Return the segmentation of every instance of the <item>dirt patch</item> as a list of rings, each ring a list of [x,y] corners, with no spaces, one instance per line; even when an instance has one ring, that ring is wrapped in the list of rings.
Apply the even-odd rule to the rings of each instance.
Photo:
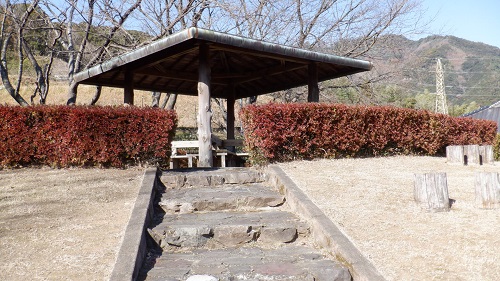
[[[498,171],[500,163],[495,166],[459,166],[446,164],[446,158],[426,157],[393,157],[389,158],[303,161],[280,164],[283,169],[299,186],[347,235],[388,280],[500,280],[500,209],[492,210],[485,210],[475,207],[474,174],[478,171]],[[450,198],[456,200],[449,212],[434,213],[423,210],[414,204],[413,195],[414,173],[433,172],[446,172]]]
[[[108,280],[143,177],[144,169],[119,170],[115,169],[45,169],[0,170],[0,280]]]

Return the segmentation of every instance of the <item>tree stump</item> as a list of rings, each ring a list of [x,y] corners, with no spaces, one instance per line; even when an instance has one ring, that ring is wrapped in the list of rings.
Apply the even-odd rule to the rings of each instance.
[[[414,196],[415,202],[422,207],[431,211],[449,211],[450,207],[450,203],[447,184],[447,180],[446,173],[427,173],[423,174],[415,174]]]
[[[478,207],[485,209],[494,209],[500,207],[500,181],[499,176],[497,172],[477,172],[475,180],[475,187],[476,203]]]
[[[481,159],[481,163],[484,164],[494,164],[494,159],[493,146],[491,145],[486,145],[482,146],[479,146],[479,151]]]
[[[453,164],[464,164],[464,147],[462,146],[447,146],[446,148],[446,152],[447,162]]]
[[[478,165],[482,164],[481,161],[480,153],[479,149],[479,145],[465,145],[464,148],[464,164],[467,165]]]

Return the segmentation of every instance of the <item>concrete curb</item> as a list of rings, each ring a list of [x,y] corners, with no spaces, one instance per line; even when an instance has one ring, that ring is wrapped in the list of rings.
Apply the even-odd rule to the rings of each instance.
[[[124,236],[111,276],[109,280],[113,281],[134,280],[136,279],[147,253],[146,234],[146,228],[149,224],[153,215],[153,203],[157,182],[157,174],[159,170],[155,168],[150,168],[145,171],[140,189],[135,203],[133,208],[132,213],[126,228]]]
[[[328,218],[286,174],[281,168],[275,165],[268,166],[269,182],[278,189],[286,196],[287,203],[295,213],[310,223],[312,235],[319,246],[325,249],[340,262],[349,269],[355,281],[369,281],[386,280],[373,265],[354,245],[334,223]]]

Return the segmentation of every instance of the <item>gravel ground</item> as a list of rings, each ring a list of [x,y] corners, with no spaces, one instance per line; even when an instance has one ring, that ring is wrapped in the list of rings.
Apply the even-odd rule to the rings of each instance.
[[[42,169],[0,170],[0,280],[18,281],[33,280],[108,280],[141,183],[144,171],[140,169],[117,170],[113,169]]]
[[[385,158],[351,159],[302,161],[280,164],[280,166],[317,205],[337,224],[388,280],[500,280],[500,209],[490,210],[479,209],[475,204],[474,183],[474,174],[478,171],[500,171],[499,165],[469,166],[453,165],[447,164],[445,158],[431,157],[390,157]],[[446,172],[450,198],[456,200],[449,212],[430,212],[423,210],[413,202],[414,173]]]
[[[445,158],[423,157],[392,157],[382,158],[299,161],[279,165],[330,218],[342,229],[388,280],[500,280],[500,210],[481,210],[474,205],[474,171],[500,171],[500,162],[495,166],[467,166],[447,165]],[[105,280],[109,278],[124,231],[144,173],[142,169],[117,170],[85,169],[45,169],[0,170],[0,280]],[[455,200],[450,212],[433,213],[422,210],[413,203],[413,174],[433,171],[447,172],[450,197]]]

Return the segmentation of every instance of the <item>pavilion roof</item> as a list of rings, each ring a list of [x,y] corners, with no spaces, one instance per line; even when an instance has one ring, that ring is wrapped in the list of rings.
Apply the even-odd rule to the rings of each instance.
[[[209,45],[211,77],[210,93],[212,97],[219,97],[226,98],[230,93],[234,93],[236,99],[265,94],[308,84],[308,65],[316,64],[318,81],[322,81],[370,70],[372,65],[367,61],[315,52],[251,39],[193,27],[171,35],[145,46],[119,56],[76,74],[75,81],[80,84],[98,85],[124,88],[127,83],[132,83],[134,89],[191,95],[196,96],[197,92],[199,55],[199,45],[204,44]],[[131,71],[133,81],[126,81],[126,71]]]

